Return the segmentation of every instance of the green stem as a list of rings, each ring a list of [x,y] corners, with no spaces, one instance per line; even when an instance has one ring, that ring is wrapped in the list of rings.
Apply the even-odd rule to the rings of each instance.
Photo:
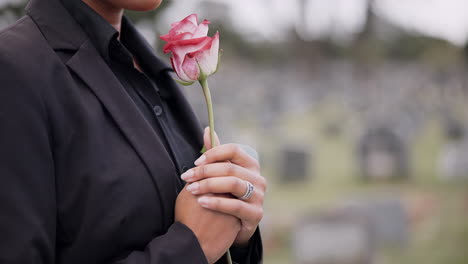
[[[226,256],[228,264],[232,264],[232,260],[230,252],[229,248],[226,254]]]
[[[204,78],[200,80],[200,85],[202,86],[207,106],[208,112],[209,126],[210,132],[210,136],[212,148],[216,147],[215,134],[214,136],[215,131],[214,122],[214,115],[212,102],[211,95],[208,84],[207,78]]]
[[[207,106],[209,123],[210,135],[211,144],[212,148],[216,147],[215,134],[214,136],[215,131],[214,122],[214,115],[212,102],[211,95],[208,84],[207,78],[202,78],[199,82],[203,89],[204,95],[206,102]],[[232,264],[232,260],[231,255],[229,249],[226,253],[226,256],[228,264]]]

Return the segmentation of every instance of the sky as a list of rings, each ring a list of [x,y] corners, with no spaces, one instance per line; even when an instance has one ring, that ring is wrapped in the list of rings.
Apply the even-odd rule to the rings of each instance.
[[[263,39],[270,40],[282,40],[286,39],[285,30],[292,27],[296,27],[301,36],[305,39],[314,39],[337,34],[345,38],[354,34],[362,29],[365,19],[367,0],[302,0],[306,3],[304,9],[300,8],[300,0],[204,0],[208,2],[223,3],[228,7],[228,18],[234,27],[253,40]],[[443,38],[457,45],[462,45],[468,40],[468,0],[375,0],[375,6],[374,10],[378,16],[408,31],[435,37]],[[203,14],[199,7],[199,3],[203,0],[175,0],[162,21],[172,21],[194,12]],[[302,10],[306,14],[305,19],[301,19]]]

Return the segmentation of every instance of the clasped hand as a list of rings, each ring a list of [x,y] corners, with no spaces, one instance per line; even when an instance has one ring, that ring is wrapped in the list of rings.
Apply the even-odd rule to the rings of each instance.
[[[189,170],[182,175],[182,179],[188,183],[177,199],[176,208],[176,220],[188,226],[196,235],[209,262],[213,264],[233,244],[242,246],[248,243],[263,216],[263,202],[267,184],[265,178],[261,175],[259,162],[250,156],[236,144],[226,144],[211,148],[209,133],[209,129],[205,129],[204,142],[208,150],[195,163],[196,167]],[[246,200],[237,199],[246,193],[247,189],[246,181],[251,183],[254,187],[253,194]],[[207,223],[200,223],[203,219]]]

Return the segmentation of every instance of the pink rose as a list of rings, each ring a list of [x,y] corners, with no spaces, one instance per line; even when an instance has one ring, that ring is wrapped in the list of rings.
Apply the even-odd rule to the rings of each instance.
[[[163,48],[164,53],[172,52],[171,62],[176,73],[181,80],[189,84],[203,79],[216,72],[219,60],[219,31],[212,37],[207,37],[210,22],[206,20],[199,24],[197,14],[192,14],[181,21],[173,23],[168,34],[159,37],[168,43]]]

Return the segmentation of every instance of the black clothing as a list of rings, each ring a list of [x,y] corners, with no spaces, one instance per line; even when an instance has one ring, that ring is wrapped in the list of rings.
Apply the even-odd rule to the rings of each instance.
[[[182,129],[175,116],[170,110],[164,97],[160,95],[161,92],[156,84],[158,80],[158,76],[148,76],[144,72],[148,72],[146,63],[151,63],[146,58],[154,55],[152,48],[141,36],[127,18],[123,17],[120,36],[118,31],[86,4],[82,1],[70,0],[61,0],[64,6],[71,15],[80,25],[89,38],[91,42],[118,79],[140,111],[159,137],[170,155],[179,174],[183,173],[192,166],[194,158],[199,155],[199,151],[194,152],[190,145],[179,131]],[[134,57],[141,65],[143,73],[136,69],[133,62]],[[182,180],[178,177],[174,179],[177,183],[177,189],[180,190],[183,186]]]
[[[116,35],[109,36],[102,31],[89,30],[79,22],[84,13],[69,12],[58,0],[32,0],[26,9],[27,15],[0,33],[0,159],[0,263],[42,264],[63,263],[108,264],[207,263],[194,233],[183,224],[174,222],[174,204],[182,183],[178,179],[183,166],[191,166],[203,144],[201,126],[185,98],[168,73],[170,69],[155,56],[148,45],[126,19],[122,31],[122,43],[114,41]],[[260,263],[262,250],[258,231],[249,245],[246,263]],[[136,57],[145,74],[136,71],[131,64],[132,55]],[[108,49],[101,49],[105,44],[109,43]]]

